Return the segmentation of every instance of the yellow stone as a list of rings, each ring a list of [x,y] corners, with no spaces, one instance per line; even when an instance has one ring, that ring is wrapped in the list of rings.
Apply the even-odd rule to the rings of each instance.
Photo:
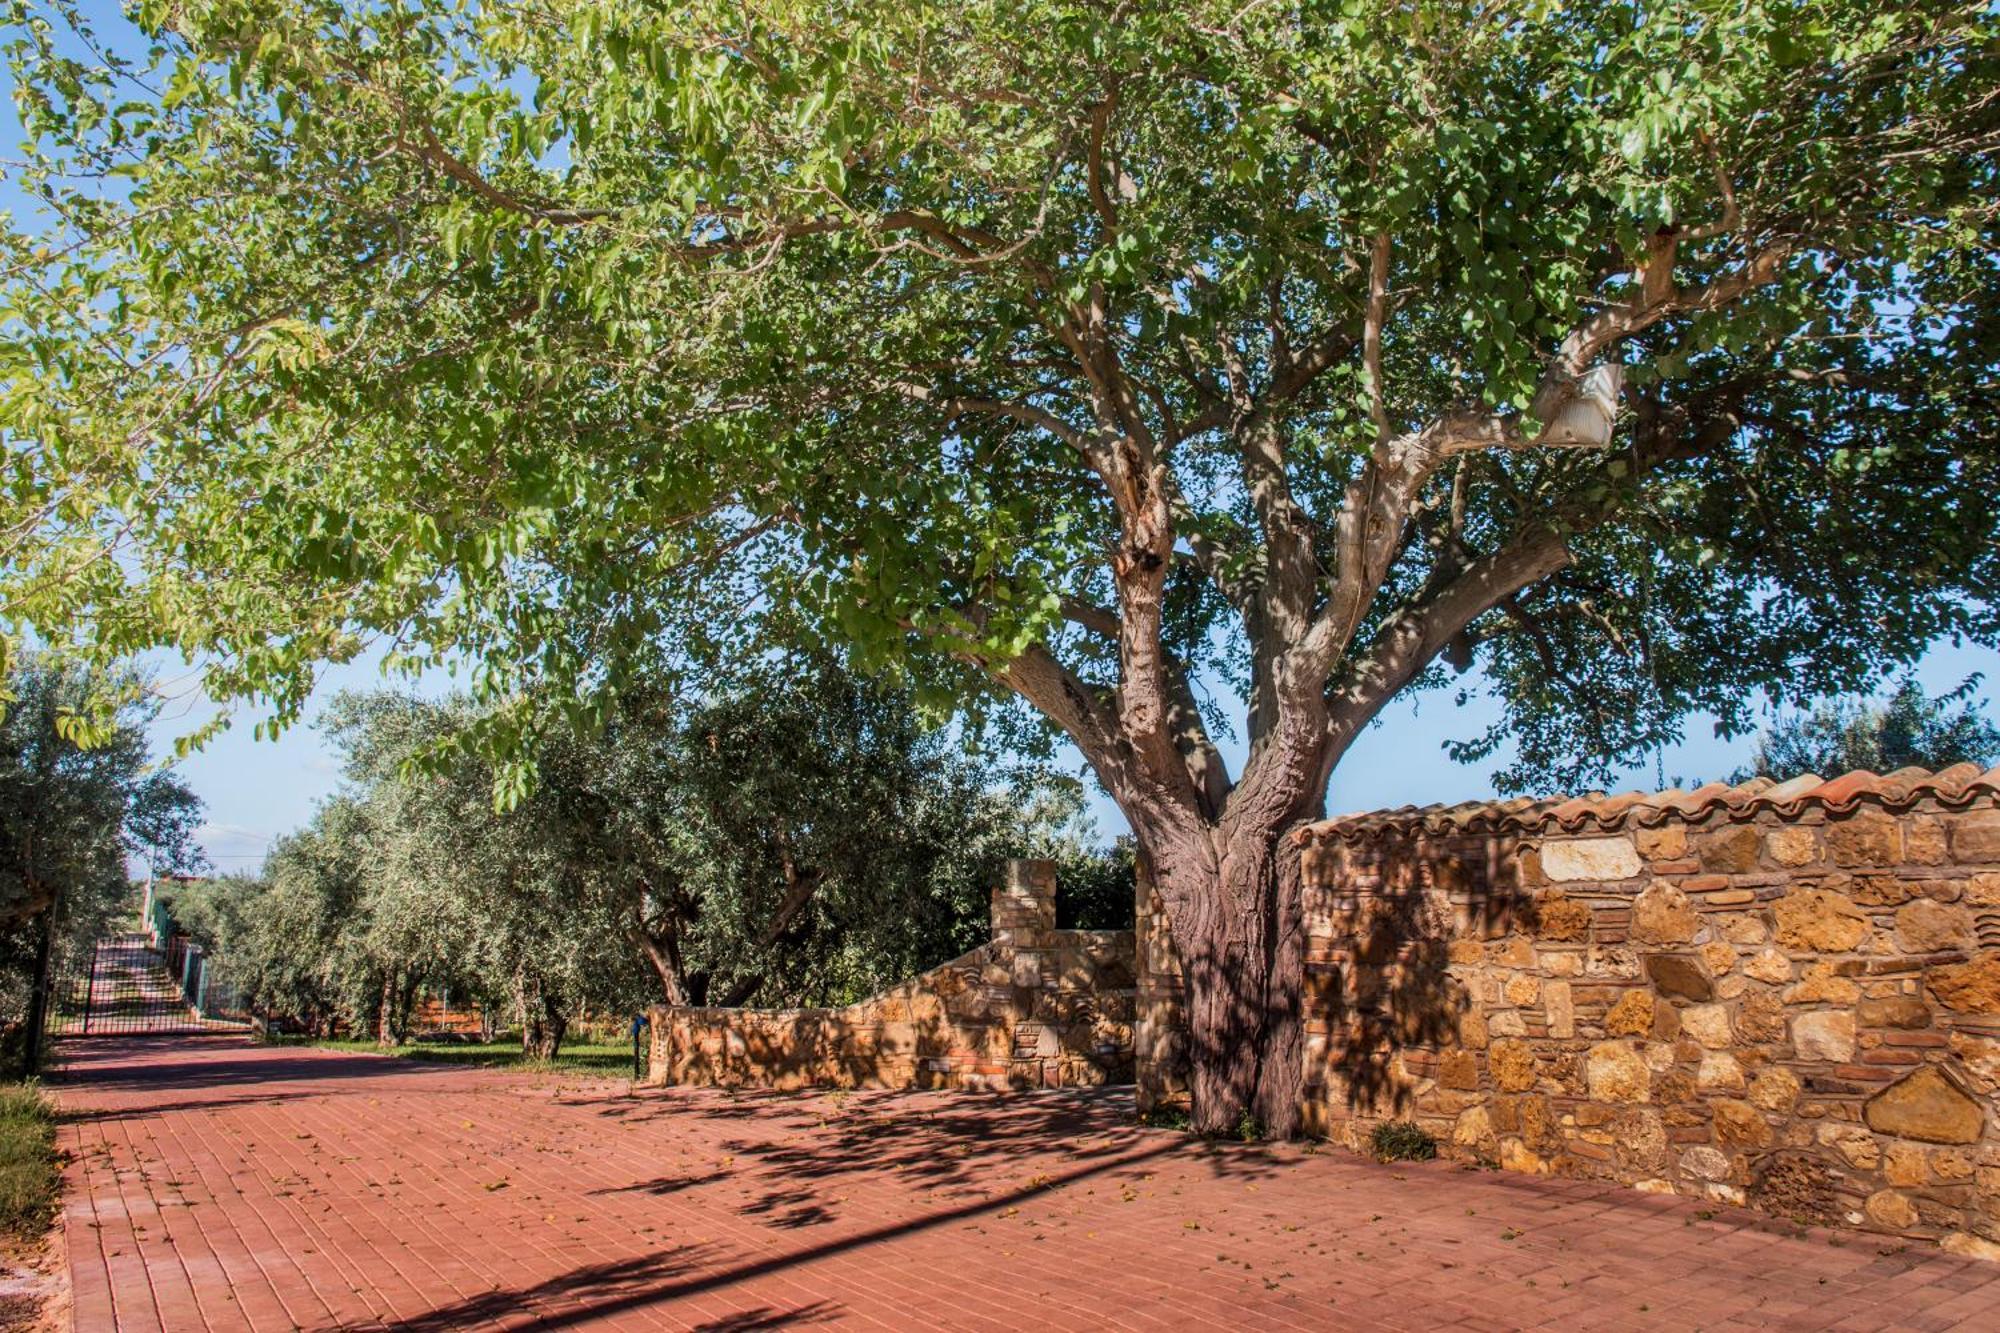
[[[1647,1036],[1651,1033],[1654,1021],[1654,999],[1650,991],[1630,990],[1625,993],[1607,1013],[1605,1024],[1607,1033],[1611,1035]]]
[[[1656,828],[1642,828],[1636,832],[1637,847],[1641,855],[1650,859],[1677,860],[1686,856],[1688,844],[1685,826],[1678,824],[1670,824]]]
[[[1608,1041],[1593,1046],[1586,1057],[1585,1075],[1588,1094],[1593,1100],[1612,1102],[1645,1102],[1649,1099],[1650,1073],[1643,1058],[1625,1041]]]
[[[1917,1145],[1905,1143],[1892,1143],[1885,1151],[1882,1170],[1884,1177],[1890,1184],[1905,1187],[1921,1186],[1928,1181],[1928,1170],[1923,1149]]]
[[[1870,1196],[1865,1205],[1865,1211],[1868,1218],[1877,1225],[1887,1229],[1900,1231],[1913,1226],[1917,1220],[1916,1210],[1906,1197],[1892,1190],[1884,1190]]]
[[[1775,984],[1790,980],[1793,976],[1792,965],[1785,955],[1775,948],[1765,947],[1744,964],[1744,972],[1753,979]]]
[[[1656,882],[1640,893],[1633,903],[1630,932],[1635,941],[1660,944],[1682,943],[1691,940],[1699,924],[1699,919],[1686,894],[1671,884]]]
[[[1788,867],[1801,867],[1811,863],[1818,858],[1817,839],[1811,827],[1787,826],[1770,831],[1766,839],[1767,853],[1773,862]]]
[[[1803,1086],[1797,1076],[1781,1066],[1771,1066],[1760,1071],[1751,1081],[1748,1092],[1749,1100],[1764,1110],[1780,1113],[1790,1113]]]
[[[1822,889],[1795,890],[1772,904],[1778,942],[1790,948],[1820,952],[1841,953],[1853,950],[1869,932],[1867,916],[1844,896]]]
[[[1940,1180],[1954,1182],[1972,1179],[1976,1169],[1974,1161],[1965,1151],[1951,1148],[1932,1149],[1929,1154],[1930,1171]]]
[[[1928,865],[1944,864],[1948,859],[1944,829],[1940,821],[1933,816],[1917,815],[1906,820],[1904,828],[1905,858],[1912,863]]]
[[[1710,970],[1718,976],[1731,970],[1736,962],[1736,951],[1730,944],[1719,941],[1712,941],[1700,947],[1699,953]]]
[[[1859,988],[1853,981],[1837,974],[1831,963],[1819,962],[1809,967],[1803,978],[1784,993],[1786,1002],[1792,1004],[1829,1003],[1838,1004],[1854,1003],[1860,996]]]
[[[1508,1040],[1494,1042],[1488,1054],[1489,1067],[1496,1083],[1503,1091],[1518,1092],[1530,1090],[1535,1086],[1538,1076],[1532,1052],[1524,1043]]]

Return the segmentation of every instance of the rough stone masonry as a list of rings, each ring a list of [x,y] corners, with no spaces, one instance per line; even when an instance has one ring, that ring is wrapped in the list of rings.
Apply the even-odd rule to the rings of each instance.
[[[1403,810],[1322,822],[1300,839],[1308,931],[1306,1124],[1315,1132],[1359,1148],[1382,1120],[1413,1119],[1437,1136],[1447,1152],[1524,1172],[1611,1177],[1647,1189],[1746,1204],[1802,1221],[1842,1224],[1938,1242],[1957,1252],[2000,1258],[2000,1136],[1992,1100],[2000,1090],[2000,774],[1966,765],[1933,775],[1919,770],[1620,797]],[[1185,1096],[1175,1031],[1178,980],[1156,902],[1141,900],[1138,1047],[1142,1107]]]
[[[992,939],[980,948],[853,1005],[835,1008],[749,1009],[655,1007],[651,1012],[652,1082],[787,1089],[810,1087],[999,1089],[1096,1085],[1132,1080],[1133,932],[1056,929],[1054,862],[1017,859],[991,895]]]

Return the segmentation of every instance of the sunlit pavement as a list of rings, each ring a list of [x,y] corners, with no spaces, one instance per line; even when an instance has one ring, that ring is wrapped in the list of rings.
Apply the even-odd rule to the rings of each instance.
[[[761,1095],[641,1090],[593,1079],[490,1071],[197,1037],[83,1040],[63,1047],[68,1246],[78,1330],[602,1328],[754,1329],[820,1322],[902,1328],[1854,1328],[2000,1327],[2000,1266],[1648,1195],[1606,1184],[1538,1179],[1440,1164],[1386,1167],[1335,1151],[1202,1144],[1178,1133],[1136,1128],[1126,1093]]]

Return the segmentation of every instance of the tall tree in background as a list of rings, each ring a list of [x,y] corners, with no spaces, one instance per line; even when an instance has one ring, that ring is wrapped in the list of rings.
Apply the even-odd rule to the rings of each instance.
[[[40,1016],[34,994],[47,983],[48,952],[66,942],[88,945],[121,907],[131,907],[127,857],[142,857],[157,874],[199,870],[202,858],[193,840],[202,804],[172,773],[155,768],[149,757],[146,727],[158,710],[139,678],[125,670],[95,681],[82,668],[30,655],[17,662],[6,678],[5,712],[0,714],[0,1013],[9,1023]],[[108,725],[90,722],[92,698],[115,700]]]
[[[17,4],[13,50],[41,220],[7,243],[0,427],[9,437],[3,610],[10,623],[105,652],[171,642],[207,663],[209,688],[295,716],[319,662],[385,639],[400,666],[472,658],[503,796],[527,789],[542,696],[601,723],[617,691],[762,642],[839,639],[945,702],[1015,698],[1082,752],[1149,856],[1189,976],[1197,1126],[1292,1128],[1302,1080],[1300,889],[1282,842],[1320,812],[1330,772],[1389,699],[1478,661],[1504,715],[1465,755],[1519,746],[1507,783],[1579,781],[1671,738],[1693,708],[1747,728],[1751,694],[1812,698],[1949,633],[1996,639],[1995,228],[2000,59],[1992,7],[1935,1],[1699,0],[1589,4],[1023,0],[634,4],[149,0],[134,9],[151,50],[128,67],[76,35],[68,2]],[[1240,720],[1248,757],[1230,773],[1216,739]]]
[[[1737,782],[1757,775],[1781,781],[1807,773],[1832,778],[1858,769],[1883,774],[1912,766],[1934,771],[1969,762],[1984,768],[2000,760],[2000,729],[1970,697],[1979,683],[1976,676],[1954,691],[1932,699],[1912,677],[1902,680],[1886,700],[1839,698],[1792,717],[1780,717],[1759,736],[1751,766],[1734,776]]]

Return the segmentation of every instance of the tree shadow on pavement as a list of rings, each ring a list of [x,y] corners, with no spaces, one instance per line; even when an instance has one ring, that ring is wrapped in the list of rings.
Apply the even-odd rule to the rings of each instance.
[[[1133,1166],[1176,1151],[1185,1142],[1178,1137],[1153,1136],[1153,1141],[1058,1174],[1042,1174],[1024,1186],[953,1207],[943,1208],[774,1255],[701,1271],[701,1257],[687,1247],[634,1259],[579,1268],[524,1288],[491,1292],[405,1320],[352,1326],[388,1333],[442,1333],[522,1310],[551,1306],[528,1326],[539,1329],[558,1329],[720,1290],[868,1246],[892,1241],[1004,1209],[1118,1168]],[[838,1311],[824,1301],[809,1312],[757,1312],[747,1317],[785,1322],[832,1318]],[[724,1322],[718,1328],[759,1328],[775,1324]]]

